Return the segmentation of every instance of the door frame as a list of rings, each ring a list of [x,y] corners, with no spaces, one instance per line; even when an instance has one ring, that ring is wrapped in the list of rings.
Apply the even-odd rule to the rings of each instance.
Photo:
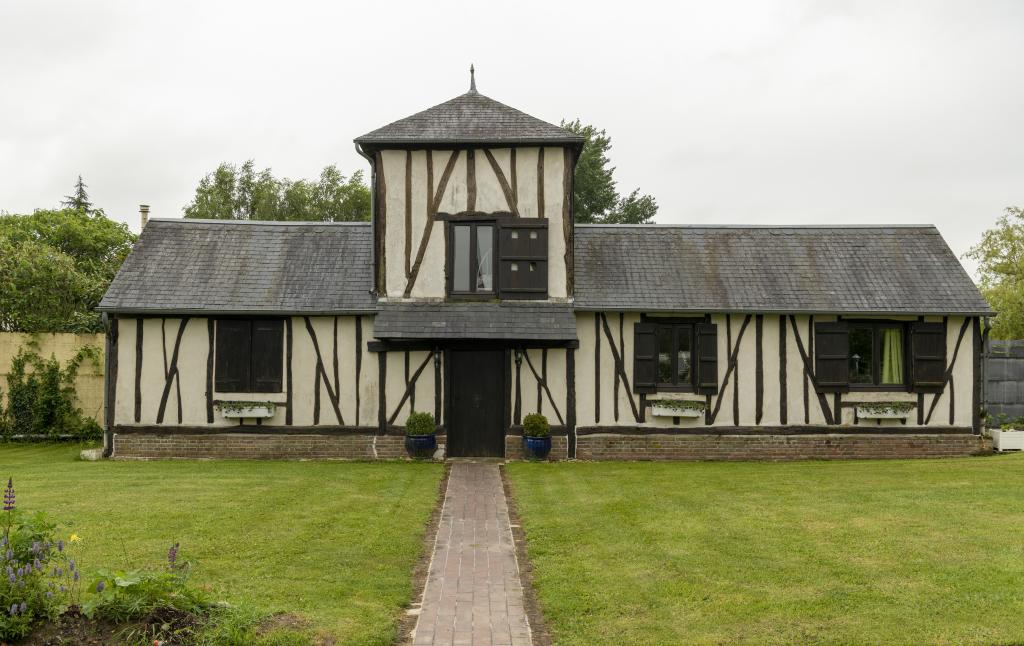
[[[511,372],[512,348],[506,344],[490,341],[465,341],[447,345],[443,349],[444,370],[443,375],[443,414],[446,437],[445,457],[448,458],[448,439],[451,432],[452,374],[452,366],[451,355],[453,350],[469,351],[478,350],[501,350],[503,359],[502,379],[503,383],[501,390],[502,396],[502,440],[501,457],[506,458],[506,439],[511,428],[511,389],[512,385]]]

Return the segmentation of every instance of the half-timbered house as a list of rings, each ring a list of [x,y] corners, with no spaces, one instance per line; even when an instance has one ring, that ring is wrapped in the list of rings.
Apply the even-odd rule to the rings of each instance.
[[[413,409],[433,412],[447,456],[518,457],[522,420],[527,413],[542,412],[552,423],[556,459],[767,459],[964,455],[982,449],[978,366],[989,308],[939,233],[932,226],[573,226],[573,176],[584,141],[573,133],[490,99],[472,88],[461,96],[355,139],[372,172],[372,222],[355,224],[173,220],[151,220],[99,306],[108,319],[106,453],[118,457],[402,457],[402,425]]]

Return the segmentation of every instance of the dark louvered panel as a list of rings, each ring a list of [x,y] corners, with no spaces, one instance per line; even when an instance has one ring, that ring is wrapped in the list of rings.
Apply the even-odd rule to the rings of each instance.
[[[814,324],[815,338],[815,378],[818,391],[823,392],[845,392],[849,390],[849,332],[848,325],[843,322],[824,322]]]
[[[633,377],[634,391],[638,393],[652,393],[656,392],[658,372],[657,337],[656,339],[657,325],[649,323],[636,323],[634,328]]]
[[[499,298],[511,300],[542,300],[547,298],[548,274],[548,238],[547,221],[534,218],[516,218],[500,221],[499,236]]]
[[[941,390],[945,383],[946,361],[946,329],[944,323],[932,322],[915,322],[912,327],[911,339],[912,343],[911,355],[912,359],[913,390],[919,392],[936,392]]]
[[[247,320],[225,319],[216,321],[215,384],[215,389],[219,392],[245,392],[249,391],[250,377],[251,322]]]
[[[252,373],[252,386],[253,392],[273,393],[282,392],[283,378],[283,319],[271,319],[269,320],[254,320],[252,326],[252,355],[251,359]]]
[[[715,394],[718,389],[718,358],[717,325],[710,323],[701,323],[696,326],[696,333],[698,364],[698,391],[702,394]]]

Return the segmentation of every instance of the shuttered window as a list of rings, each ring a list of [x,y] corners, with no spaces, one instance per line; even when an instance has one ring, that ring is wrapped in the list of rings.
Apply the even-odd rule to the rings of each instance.
[[[907,327],[905,323],[890,321],[853,320],[845,321],[816,323],[814,327],[814,342],[815,380],[819,392],[846,392],[850,390],[861,390],[898,391],[907,389],[907,351],[905,341]]]
[[[283,319],[221,319],[216,322],[215,349],[215,388],[217,392],[244,393],[273,393],[282,391],[283,375]]]
[[[676,321],[656,322],[645,321],[634,325],[634,390],[639,393],[653,393],[661,391],[674,391],[712,393],[717,391],[717,329],[714,324]]]
[[[911,330],[912,384],[915,391],[924,392],[936,392],[941,390],[945,382],[946,362],[946,331],[944,323],[918,322],[913,324]]]

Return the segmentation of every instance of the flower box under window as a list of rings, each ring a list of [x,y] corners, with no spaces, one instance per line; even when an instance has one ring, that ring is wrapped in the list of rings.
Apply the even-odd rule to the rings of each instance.
[[[276,404],[273,402],[244,402],[237,401],[233,402],[221,402],[217,404],[219,410],[222,416],[227,419],[264,419],[273,417],[276,412]]]
[[[856,405],[856,411],[858,419],[891,419],[904,420],[908,419],[917,406],[912,402],[882,402],[878,403],[864,403]]]
[[[699,418],[704,416],[705,410],[705,402],[701,401],[677,400],[651,400],[651,415],[660,417]]]

